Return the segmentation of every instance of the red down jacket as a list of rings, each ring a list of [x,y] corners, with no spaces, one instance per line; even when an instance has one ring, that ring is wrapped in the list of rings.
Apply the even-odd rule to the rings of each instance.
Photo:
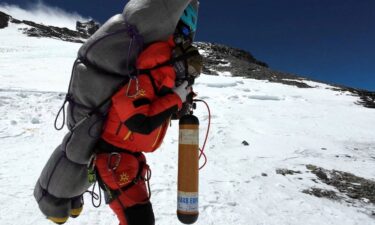
[[[138,76],[138,92],[136,82],[132,80],[128,93],[128,83],[118,92],[112,98],[112,103],[104,129],[102,137],[105,141],[117,147],[134,152],[151,152],[157,149],[160,145],[164,137],[170,121],[171,116],[179,110],[182,106],[182,102],[179,96],[172,91],[175,84],[175,79],[176,75],[173,66],[164,66],[160,68],[151,70],[150,74],[142,74]],[[166,42],[158,42],[151,45],[142,52],[138,58],[137,63],[137,68],[141,70],[152,68],[165,62],[171,59],[174,46],[173,38]],[[164,94],[160,95],[163,90]],[[165,94],[165,90],[169,90]]]

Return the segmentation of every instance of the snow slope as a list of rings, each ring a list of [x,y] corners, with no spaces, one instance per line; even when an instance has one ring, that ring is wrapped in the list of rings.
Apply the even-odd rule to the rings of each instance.
[[[13,89],[32,90],[47,91],[51,90],[56,91],[66,91],[67,87],[63,85],[69,81],[71,69],[80,44],[65,42],[52,39],[42,38],[31,38],[21,34],[21,29],[29,26],[26,25],[20,25],[9,23],[9,27],[0,31],[0,76],[1,80],[0,85],[0,89]]]
[[[347,93],[332,91],[328,85],[317,83],[310,83],[317,88],[304,89],[263,81],[222,76],[201,75],[195,86],[200,98],[208,102],[212,111],[212,127],[206,152],[209,162],[200,175],[200,218],[196,224],[207,225],[281,225],[319,224],[334,225],[375,224],[375,218],[370,215],[375,209],[374,205],[365,204],[357,206],[315,197],[300,192],[311,187],[334,189],[320,182],[313,182],[314,175],[307,172],[305,165],[310,164],[350,172],[368,179],[375,180],[375,111],[355,104],[358,99]],[[38,225],[51,224],[41,214],[33,197],[34,185],[45,163],[54,149],[61,141],[66,131],[56,132],[53,127],[55,115],[62,103],[69,79],[71,67],[80,45],[48,39],[29,38],[21,34],[16,24],[0,31],[0,143],[2,155],[0,159],[0,200],[3,204],[0,211],[0,224],[5,225]],[[178,123],[174,122],[170,129],[163,145],[157,152],[147,155],[153,174],[151,181],[152,199],[158,225],[180,224],[175,216],[176,198]],[[103,204],[98,210],[92,206],[90,196],[87,195],[83,213],[79,218],[69,220],[68,224],[118,225],[115,215]],[[204,106],[199,104],[196,113],[201,122],[201,138],[206,129],[208,116]],[[281,176],[274,171],[280,167],[301,171],[297,176]],[[251,145],[245,146],[241,144],[245,139]]]
[[[0,11],[4,12],[9,15],[17,19],[22,20],[27,20],[42,24],[55,26],[60,27],[66,27],[70,29],[75,30],[76,26],[76,21],[87,21],[92,18],[85,18],[81,16],[77,13],[66,12],[66,11],[57,7],[50,6],[40,0],[37,1],[31,1],[24,5],[27,5],[26,8],[22,8],[17,5],[12,4],[12,0],[10,4],[3,2],[5,1],[0,2]]]

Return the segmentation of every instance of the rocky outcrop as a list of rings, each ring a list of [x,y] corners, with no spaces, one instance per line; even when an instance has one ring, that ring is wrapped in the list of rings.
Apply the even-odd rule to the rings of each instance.
[[[313,174],[313,177],[309,176],[310,178],[316,185],[301,191],[302,193],[311,195],[320,198],[324,198],[344,203],[353,207],[361,208],[361,211],[371,216],[375,216],[374,205],[375,207],[375,181],[354,175],[354,174],[337,170],[329,170],[313,165],[306,165],[307,171],[296,171],[288,169],[277,169],[276,173],[284,176],[293,177],[297,181],[306,179],[306,174]]]
[[[31,37],[45,37],[63,40],[64,41],[79,43],[84,43],[86,39],[87,39],[99,28],[99,24],[95,23],[94,21],[90,21],[86,23],[84,22],[77,22],[77,31],[71,30],[67,28],[64,28],[39,24],[31,21],[25,20],[19,20],[12,17],[0,11],[0,28],[7,27],[9,22],[17,24],[24,24],[29,26],[29,27],[21,29],[23,33]]]
[[[368,108],[374,108],[375,110],[375,92],[372,92],[364,90],[349,88],[342,88],[342,90],[351,92],[355,95],[359,97],[360,101],[359,99],[357,103],[358,104],[362,105]]]
[[[8,25],[9,19],[10,21],[10,16],[0,11],[0,29],[7,27]]]
[[[271,82],[276,82],[296,86],[300,88],[312,88],[301,80],[304,79],[292,74],[275,71],[269,68],[267,64],[258,60],[248,52],[227,46],[218,44],[204,42],[199,42],[195,44],[200,49],[204,59],[204,65],[203,72],[207,74],[211,74],[215,75],[224,74],[262,80],[267,80]]]
[[[334,87],[333,90],[343,92],[349,92],[358,97],[359,99],[356,103],[359,105],[361,105],[367,108],[374,108],[375,110],[375,92],[368,91],[366,90],[353,88],[347,87],[340,85],[335,85],[335,89]]]
[[[74,42],[79,43],[84,43],[85,39],[89,38],[89,35],[76,31],[71,30],[67,28],[63,28],[52,26],[47,26],[35,23],[31,21],[29,21],[23,20],[22,23],[30,26],[32,28],[27,28],[23,29],[23,32],[27,35],[33,37],[46,37],[60,39],[64,41]]]
[[[322,193],[321,191],[317,192],[316,191],[306,190],[304,193],[312,194],[318,197],[325,197],[333,199],[340,199],[338,194],[339,192],[344,198],[347,197],[350,199],[346,199],[346,202],[353,202],[349,200],[365,200],[365,202],[375,204],[375,181],[370,180],[360,177],[356,176],[353,174],[345,172],[334,170],[329,170],[319,167],[312,165],[305,166],[314,174],[316,175],[319,180],[328,185],[335,187],[338,192],[334,193],[331,192],[331,195],[327,196],[328,195],[319,196],[314,193]]]
[[[360,104],[368,108],[375,108],[375,92],[363,91],[359,91],[358,94],[360,98],[361,99],[357,102]]]
[[[91,20],[87,22],[83,22],[77,21],[76,26],[76,30],[81,33],[85,34],[89,36],[93,35],[99,28],[100,26],[101,25],[97,23],[93,20]]]
[[[295,86],[301,88],[313,88],[304,82],[305,81],[310,80],[290,73],[281,72],[270,69],[266,63],[258,60],[248,52],[238,49],[223,45],[204,42],[195,43],[203,55],[204,61],[204,65],[203,72],[206,74],[211,74],[216,75],[223,74],[243,77],[279,83]],[[341,92],[349,92],[360,99],[357,103],[368,108],[375,108],[375,92],[371,92],[364,90],[356,89],[338,85],[331,85],[333,90]],[[324,82],[316,81],[322,83]]]

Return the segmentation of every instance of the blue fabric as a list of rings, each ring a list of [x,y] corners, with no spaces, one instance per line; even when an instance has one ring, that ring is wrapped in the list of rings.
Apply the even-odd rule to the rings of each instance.
[[[197,28],[197,13],[193,6],[189,4],[187,8],[184,10],[183,14],[180,19],[180,20],[188,26],[190,27],[191,31],[191,32],[195,32]]]

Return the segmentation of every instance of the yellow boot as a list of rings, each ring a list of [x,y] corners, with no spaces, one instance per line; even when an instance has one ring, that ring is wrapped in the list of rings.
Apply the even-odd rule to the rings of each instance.
[[[81,213],[83,209],[83,197],[81,196],[76,198],[75,198],[71,200],[71,204],[70,217],[74,218],[78,217]]]
[[[70,213],[70,217],[74,218],[78,217],[81,213],[83,209],[82,205],[80,208],[71,209]]]
[[[64,224],[68,219],[68,217],[48,217],[46,218],[57,224]]]

